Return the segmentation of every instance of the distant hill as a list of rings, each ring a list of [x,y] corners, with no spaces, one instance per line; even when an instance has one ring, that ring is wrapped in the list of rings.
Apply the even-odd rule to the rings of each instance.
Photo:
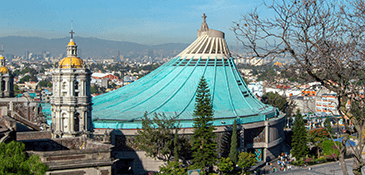
[[[135,43],[131,42],[106,40],[94,38],[84,37],[75,37],[74,39],[78,47],[81,51],[81,57],[84,58],[88,57],[95,58],[101,57],[108,58],[116,55],[119,50],[121,55],[128,56],[132,58],[138,57],[142,57],[148,53],[148,50],[155,50],[154,56],[174,56],[183,50],[189,44],[173,43],[150,46]],[[4,43],[4,54],[11,54],[20,56],[24,55],[26,51],[39,55],[44,51],[51,53],[51,56],[57,57],[61,54],[66,54],[66,46],[69,41],[68,37],[63,38],[51,39],[36,37],[7,36],[9,37],[0,37],[0,43]]]

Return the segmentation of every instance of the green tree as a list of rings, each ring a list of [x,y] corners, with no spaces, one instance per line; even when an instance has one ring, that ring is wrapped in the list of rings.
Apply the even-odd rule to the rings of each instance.
[[[289,103],[286,98],[286,97],[283,96],[278,94],[277,92],[273,93],[274,92],[269,92],[264,94],[261,101],[266,104],[269,104],[279,109],[280,111],[285,112],[288,107]]]
[[[172,117],[167,117],[163,114],[159,114],[155,113],[153,119],[149,119],[146,113],[142,121],[142,128],[138,129],[136,137],[137,145],[142,150],[146,151],[146,155],[155,158],[161,159],[165,161],[170,161],[174,154],[174,146],[175,148],[174,138],[173,129],[176,129],[179,125],[177,121]],[[182,138],[177,137],[177,141],[180,146],[177,146],[178,150],[186,149],[188,143]]]
[[[308,154],[309,150],[308,145],[307,147],[308,138],[307,133],[303,119],[302,115],[301,115],[299,110],[297,110],[295,117],[294,125],[293,127],[292,146],[292,153],[294,157],[298,160],[301,158],[303,158]]]
[[[97,85],[93,85],[95,86],[91,86],[91,91],[90,89],[91,94],[97,94],[99,92],[98,89]]]
[[[238,155],[238,160],[237,164],[242,170],[242,174],[243,174],[251,167],[256,164],[257,160],[255,154],[252,153],[242,152]]]
[[[160,168],[159,173],[161,175],[185,175],[187,174],[186,169],[182,167],[182,163],[181,165],[178,161],[168,161],[167,164],[163,165],[158,168]]]
[[[31,81],[31,76],[27,75],[25,76],[22,78],[21,78],[19,82],[21,83],[28,82],[30,79]]]
[[[216,161],[217,157],[216,151],[216,147],[217,143],[214,140],[215,137],[214,128],[210,122],[213,121],[213,105],[211,101],[210,92],[208,85],[204,77],[202,77],[197,88],[196,98],[195,101],[196,101],[194,113],[195,118],[194,119],[194,133],[192,137],[192,150],[193,154],[192,154],[194,166],[195,168],[199,168],[203,170],[203,173],[207,168],[211,168]]]
[[[328,116],[325,120],[324,125],[325,128],[329,136],[328,136],[329,138],[332,133],[333,131],[331,124],[331,122]]]
[[[234,120],[234,122],[232,132],[231,141],[229,157],[231,161],[232,161],[234,165],[235,164],[237,163],[237,127],[236,120]]]
[[[36,155],[28,156],[26,152],[25,151],[25,145],[22,143],[14,141],[11,142],[7,144],[5,143],[0,143],[0,174],[14,174],[31,175],[35,174],[36,175],[43,175],[48,170],[48,166],[42,163],[38,156]]]
[[[179,162],[177,161],[179,161],[178,146],[178,130],[176,127],[174,137],[174,155],[175,161]]]
[[[14,89],[15,95],[19,94],[23,91],[20,90],[18,85],[16,84],[14,84]]]
[[[48,82],[47,85],[48,88],[50,88],[54,85],[50,82]]]
[[[38,87],[49,87],[47,86],[51,83],[50,82],[46,80],[43,80],[38,82]]]
[[[218,162],[217,166],[219,169],[222,175],[223,172],[232,171],[234,168],[234,164],[229,157],[226,158],[222,157],[221,159],[220,157],[219,164]]]
[[[261,7],[250,11],[250,13],[242,15],[239,21],[235,22],[232,28],[245,51],[249,50],[251,58],[274,59],[284,57],[293,61],[293,63],[284,67],[294,70],[292,75],[297,75],[298,78],[307,80],[311,79],[321,83],[321,85],[327,89],[336,93],[337,98],[335,106],[339,112],[341,118],[351,122],[344,122],[344,126],[347,131],[354,128],[360,133],[363,132],[365,124],[364,113],[358,116],[353,114],[353,108],[348,106],[348,102],[353,102],[358,101],[362,110],[365,103],[365,98],[361,98],[365,83],[365,66],[364,47],[363,43],[365,31],[365,0],[347,0],[343,3],[337,0],[307,0],[303,1],[293,0],[273,0],[271,1],[265,1]],[[361,170],[365,165],[365,160],[361,158],[365,145],[361,133],[356,135],[357,146],[350,146],[353,154],[353,162],[352,170],[354,174],[361,174]],[[339,160],[341,164],[342,174],[349,175],[345,161],[346,148],[341,146]],[[343,145],[349,138],[349,133],[343,133]],[[270,16],[267,16],[269,11]]]

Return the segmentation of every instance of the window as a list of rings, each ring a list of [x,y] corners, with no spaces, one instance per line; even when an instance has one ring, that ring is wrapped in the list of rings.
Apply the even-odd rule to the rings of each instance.
[[[75,87],[75,90],[78,90],[79,88],[79,84],[76,80],[74,87]]]
[[[62,87],[63,90],[66,90],[67,89],[67,85],[66,82],[63,82]]]
[[[74,118],[74,131],[79,132],[80,130],[80,114],[79,113],[75,113]]]
[[[5,88],[6,84],[4,80],[2,80],[1,83],[1,90],[4,91],[5,91]]]
[[[67,115],[68,114],[64,113],[62,115],[62,126],[63,130],[66,130],[68,126],[68,120]]]

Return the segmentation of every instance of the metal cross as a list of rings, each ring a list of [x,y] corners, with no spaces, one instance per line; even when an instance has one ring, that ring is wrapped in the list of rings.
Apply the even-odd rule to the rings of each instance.
[[[1,54],[0,55],[3,55],[4,50],[3,49],[3,43],[1,44],[1,48],[0,52]]]
[[[203,22],[206,23],[206,19],[207,17],[204,12],[202,18],[203,16]]]
[[[73,39],[73,34],[76,32],[73,32],[73,21],[71,19],[71,32],[69,32],[71,35],[71,39]]]
[[[71,32],[69,32],[71,35],[71,39],[73,39],[73,35],[75,32],[74,33],[72,29]]]

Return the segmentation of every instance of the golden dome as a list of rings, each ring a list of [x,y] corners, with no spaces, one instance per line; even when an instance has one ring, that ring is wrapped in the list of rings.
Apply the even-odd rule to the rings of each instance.
[[[0,67],[0,73],[4,74],[8,73],[8,68],[6,67]]]
[[[75,57],[66,57],[62,59],[59,63],[59,67],[62,68],[70,68],[71,65],[71,68],[82,68],[84,63],[83,63],[82,59]]]
[[[5,58],[1,55],[0,54],[0,59],[4,59]]]
[[[73,41],[71,41],[67,44],[70,46],[75,46],[77,44]]]

